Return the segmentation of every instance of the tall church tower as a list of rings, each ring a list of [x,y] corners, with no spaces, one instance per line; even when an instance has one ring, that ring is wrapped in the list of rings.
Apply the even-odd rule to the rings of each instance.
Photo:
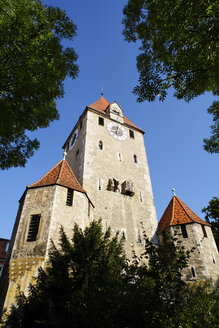
[[[85,109],[66,141],[63,147],[67,153],[66,159],[76,176],[76,177],[88,194],[95,206],[94,213],[94,218],[97,219],[101,218],[104,230],[111,226],[113,232],[120,231],[125,238],[125,246],[127,255],[131,258],[131,250],[135,250],[138,254],[142,249],[142,234],[144,229],[149,237],[153,238],[157,227],[156,213],[154,208],[152,189],[143,137],[144,132],[125,117],[122,108],[115,102],[110,104],[103,96],[98,101],[85,108]]]
[[[91,220],[101,218],[104,230],[111,226],[113,234],[119,231],[125,239],[125,249],[127,257],[131,258],[133,249],[138,255],[143,249],[143,229],[151,239],[155,236],[157,223],[150,178],[143,138],[144,131],[137,127],[123,115],[123,111],[116,102],[111,104],[102,97],[95,103],[86,107],[64,145],[66,159],[64,159],[57,164],[38,181],[28,186],[20,202],[20,206],[13,230],[7,262],[7,267],[3,273],[4,279],[0,284],[0,308],[6,295],[5,304],[6,309],[14,300],[19,283],[23,292],[27,293],[29,284],[34,281],[39,266],[44,266],[48,258],[48,253],[51,242],[51,238],[58,246],[60,226],[62,226],[68,237],[72,237],[72,230],[76,222],[82,229],[89,224]]]

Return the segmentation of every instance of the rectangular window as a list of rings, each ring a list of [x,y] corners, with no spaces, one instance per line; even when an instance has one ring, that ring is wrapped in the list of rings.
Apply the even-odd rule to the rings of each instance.
[[[100,117],[99,118],[99,125],[105,126],[104,125],[104,118]]]
[[[31,218],[29,228],[27,239],[27,242],[36,241],[36,239],[38,232],[39,226],[41,215],[39,214],[35,215],[32,215]]]
[[[5,248],[5,252],[8,252],[9,246],[9,242],[7,242]]]
[[[206,239],[207,238],[207,234],[206,229],[204,225],[200,225],[202,226],[203,235]]]
[[[129,130],[129,134],[130,138],[133,138],[134,140],[134,131],[133,130]]]
[[[66,205],[68,206],[72,206],[73,202],[73,189],[69,188],[68,188],[67,192]]]
[[[183,237],[184,238],[188,238],[187,230],[186,229],[186,225],[184,224],[181,225],[181,230]]]

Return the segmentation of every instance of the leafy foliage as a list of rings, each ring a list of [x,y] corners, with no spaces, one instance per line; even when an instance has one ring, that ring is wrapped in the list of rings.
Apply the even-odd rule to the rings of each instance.
[[[72,48],[64,48],[62,44],[63,39],[72,39],[76,31],[76,27],[73,23],[66,15],[64,11],[51,6],[47,7],[38,0],[0,0],[0,62],[1,66],[0,79],[0,169],[7,169],[13,166],[24,166],[28,157],[33,155],[34,150],[38,149],[39,143],[36,139],[32,140],[26,135],[26,131],[33,131],[39,128],[47,127],[50,122],[59,118],[55,103],[55,99],[63,96],[63,81],[67,75],[74,79],[78,73],[78,68],[76,64],[77,56]]]
[[[203,208],[201,212],[205,213],[205,220],[209,223],[211,223],[211,226],[213,233],[218,249],[219,251],[219,199],[218,197],[214,197],[209,201],[209,205],[208,206]]]
[[[37,327],[54,328],[58,327],[69,328],[93,327],[164,328],[217,327],[218,321],[218,306],[219,300],[217,294],[207,289],[207,285],[190,288],[182,280],[182,269],[186,266],[187,256],[180,245],[176,245],[176,241],[166,237],[165,243],[159,246],[153,245],[145,235],[145,252],[139,257],[134,254],[132,263],[128,263],[123,252],[123,242],[117,234],[114,238],[110,238],[110,230],[103,234],[100,222],[93,222],[83,231],[75,225],[72,243],[68,240],[62,228],[59,250],[53,244],[50,251],[50,258],[49,263],[45,271],[40,269],[36,284],[30,287],[29,297],[19,292],[17,304],[13,306],[2,327],[7,328],[22,328]]]
[[[212,135],[210,138],[210,139],[205,138],[203,141],[204,141],[204,148],[207,152],[212,153],[219,153],[219,101],[215,101],[209,109],[208,107],[208,113],[213,115],[213,119],[214,123],[211,127]]]
[[[124,19],[123,19],[125,39],[129,42],[135,42],[140,41],[140,53],[137,57],[137,67],[139,74],[139,82],[133,91],[137,96],[137,102],[147,101],[154,101],[157,97],[162,101],[166,98],[168,89],[172,87],[175,89],[174,96],[178,99],[182,99],[188,101],[206,92],[211,92],[215,95],[219,95],[219,76],[218,71],[219,63],[217,54],[218,44],[217,8],[218,4],[218,0],[205,0],[199,1],[198,6],[196,1],[190,0],[128,0],[128,4],[124,7]],[[205,139],[205,144],[204,148],[211,153],[218,152],[219,137],[218,136],[218,109],[215,102],[209,110],[214,116],[215,125],[212,128],[214,134],[209,140]]]

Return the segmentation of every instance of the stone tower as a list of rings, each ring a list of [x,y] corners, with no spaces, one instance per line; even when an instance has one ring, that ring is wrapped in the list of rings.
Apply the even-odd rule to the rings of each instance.
[[[27,294],[29,284],[34,282],[39,266],[43,267],[48,257],[48,253],[52,239],[56,245],[58,245],[60,228],[62,225],[68,237],[72,237],[75,222],[83,228],[93,219],[93,206],[86,192],[81,186],[75,177],[66,160],[62,160],[57,164],[45,175],[38,181],[28,186],[21,199],[19,208],[12,235],[7,263],[4,269],[0,287],[0,300],[2,304],[7,292],[7,294],[4,305],[7,309],[14,299],[17,292],[17,286],[20,285],[22,291]]]
[[[218,284],[219,274],[219,257],[217,248],[211,229],[210,224],[202,220],[178,197],[174,195],[166,209],[158,224],[158,230],[159,240],[162,240],[162,235],[167,229],[171,230],[172,234],[176,234],[176,236],[181,242],[182,246],[187,250],[195,249],[190,255],[188,267],[184,269],[184,279],[187,281],[191,281],[198,280],[202,278],[211,278],[214,284]]]
[[[142,230],[144,229],[149,237],[153,238],[157,227],[157,221],[153,198],[151,183],[143,138],[144,132],[125,117],[121,108],[116,102],[110,104],[103,96],[98,101],[89,106],[87,106],[67,139],[63,147],[67,153],[66,159],[74,172],[76,177],[88,194],[94,204],[94,218],[97,219],[101,218],[104,230],[111,226],[113,232],[120,231],[125,238],[125,247],[127,255],[131,258],[131,250],[134,249],[138,254],[142,249]]]
[[[27,292],[29,283],[33,282],[39,266],[44,267],[45,262],[48,258],[48,253],[51,239],[57,244],[59,240],[59,233],[61,224],[68,236],[72,237],[72,229],[76,222],[82,229],[92,220],[101,218],[104,231],[110,226],[113,233],[119,231],[125,239],[125,250],[128,257],[132,256],[131,250],[135,250],[137,254],[142,252],[144,246],[143,241],[143,228],[149,237],[155,238],[157,223],[150,178],[143,137],[144,132],[125,117],[121,108],[116,102],[111,104],[101,97],[98,101],[86,108],[75,125],[64,145],[66,159],[62,160],[38,181],[28,186],[20,201],[20,205],[12,236],[7,265],[8,271],[4,274],[4,283],[8,274],[9,284],[5,304],[6,309],[13,300],[19,283],[23,292]],[[0,299],[2,300],[7,288],[1,291],[0,285]]]

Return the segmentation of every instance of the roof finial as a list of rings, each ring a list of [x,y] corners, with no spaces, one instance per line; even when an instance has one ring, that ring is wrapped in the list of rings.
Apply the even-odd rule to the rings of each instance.
[[[171,189],[173,193],[173,196],[176,196],[175,192],[175,188],[173,186],[172,189]]]
[[[103,87],[101,87],[101,97],[103,97]]]
[[[63,153],[63,160],[65,160],[67,153],[65,150]]]

